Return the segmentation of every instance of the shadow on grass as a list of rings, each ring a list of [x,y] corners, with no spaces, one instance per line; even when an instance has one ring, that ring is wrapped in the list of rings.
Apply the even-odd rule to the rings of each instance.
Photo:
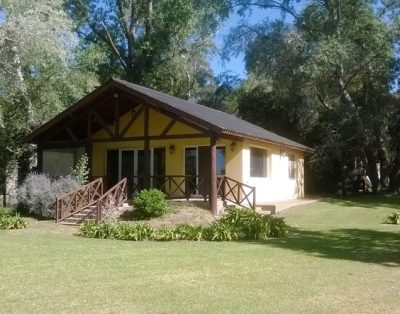
[[[321,202],[329,203],[329,204],[348,207],[361,207],[370,208],[385,207],[395,209],[400,209],[400,196],[370,195],[357,195],[355,196],[350,196],[343,198],[324,198]]]
[[[400,267],[400,227],[398,232],[388,232],[372,230],[354,229],[336,229],[325,232],[298,230],[294,230],[290,237],[283,239],[275,239],[262,242],[263,244],[296,251],[300,251],[309,254],[325,258],[349,260],[367,263],[372,263],[392,267]]]
[[[150,220],[150,217],[145,216],[144,214],[136,210],[127,210],[120,215],[119,219],[123,221],[145,221]]]

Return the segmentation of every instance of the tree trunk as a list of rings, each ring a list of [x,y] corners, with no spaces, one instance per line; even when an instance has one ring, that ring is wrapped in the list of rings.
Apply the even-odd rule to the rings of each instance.
[[[33,107],[24,78],[20,59],[18,52],[18,49],[16,45],[15,45],[11,47],[12,59],[12,61],[16,69],[16,76],[17,80],[19,83],[19,88],[21,92],[23,99],[24,99],[27,113],[27,121],[30,128],[32,128],[35,124],[34,116],[33,111]]]

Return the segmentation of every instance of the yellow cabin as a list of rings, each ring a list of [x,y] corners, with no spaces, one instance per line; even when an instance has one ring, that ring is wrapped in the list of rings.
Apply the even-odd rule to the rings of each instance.
[[[196,104],[118,79],[110,79],[109,81],[51,120],[30,134],[27,140],[37,144],[39,170],[53,176],[66,175],[84,152],[89,156],[92,179],[103,178],[106,188],[110,188],[126,177],[128,198],[140,189],[153,187],[161,189],[169,198],[184,198],[201,197],[210,202],[210,209],[217,214],[217,199],[252,208],[259,204],[264,204],[273,201],[300,198],[304,196],[304,155],[312,151],[312,149],[266,130],[236,117],[217,110]]]

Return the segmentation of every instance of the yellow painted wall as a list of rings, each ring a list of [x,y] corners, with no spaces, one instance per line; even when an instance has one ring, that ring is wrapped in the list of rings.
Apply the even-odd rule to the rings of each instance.
[[[225,146],[226,158],[226,172],[227,176],[256,188],[257,203],[267,203],[271,201],[299,198],[304,196],[304,153],[282,147],[278,145],[266,144],[250,140],[238,141],[232,151],[231,146],[232,140],[218,139],[217,146]],[[150,141],[150,148],[166,148],[166,175],[184,175],[184,159],[186,147],[207,146],[211,143],[209,138],[194,138],[190,139],[156,140]],[[107,154],[108,149],[143,149],[144,141],[132,141],[106,142],[110,135],[104,130],[100,130],[92,136],[97,140],[105,139],[105,142],[94,142],[92,148],[92,176],[106,176]],[[268,178],[254,178],[250,176],[250,147],[258,147],[268,150]],[[170,122],[172,118],[150,109],[149,135],[160,135]],[[125,137],[144,136],[144,113],[143,111],[135,122],[126,133]],[[168,135],[189,134],[198,134],[200,132],[178,121],[168,133]],[[295,179],[289,179],[288,172],[288,154],[296,155],[297,174]],[[120,118],[120,130],[124,130],[131,118],[131,113],[129,112]],[[172,144],[175,148],[171,155],[168,149]]]
[[[165,115],[150,108],[149,113],[149,136],[159,136],[168,125],[172,119]],[[144,135],[144,110],[139,115],[136,120],[123,137],[135,137]],[[199,131],[180,122],[176,122],[167,134],[170,135],[195,134],[200,134]],[[130,122],[132,118],[131,112],[129,112],[120,117],[119,126],[121,133],[125,128]],[[92,139],[109,139],[110,136],[105,129],[101,129],[93,134]],[[114,130],[114,125],[107,126],[112,130]]]

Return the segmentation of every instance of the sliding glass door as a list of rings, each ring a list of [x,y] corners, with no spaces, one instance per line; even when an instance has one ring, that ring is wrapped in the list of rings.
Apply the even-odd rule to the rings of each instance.
[[[107,150],[107,186],[110,188],[123,178],[127,178],[128,182],[128,195],[130,196],[135,192],[143,188],[144,188],[145,177],[144,162],[144,149],[118,149],[116,150]],[[154,186],[159,188],[162,181],[162,176],[165,176],[165,148],[152,148],[150,151],[150,177],[156,177],[149,180],[152,187],[154,182]]]

